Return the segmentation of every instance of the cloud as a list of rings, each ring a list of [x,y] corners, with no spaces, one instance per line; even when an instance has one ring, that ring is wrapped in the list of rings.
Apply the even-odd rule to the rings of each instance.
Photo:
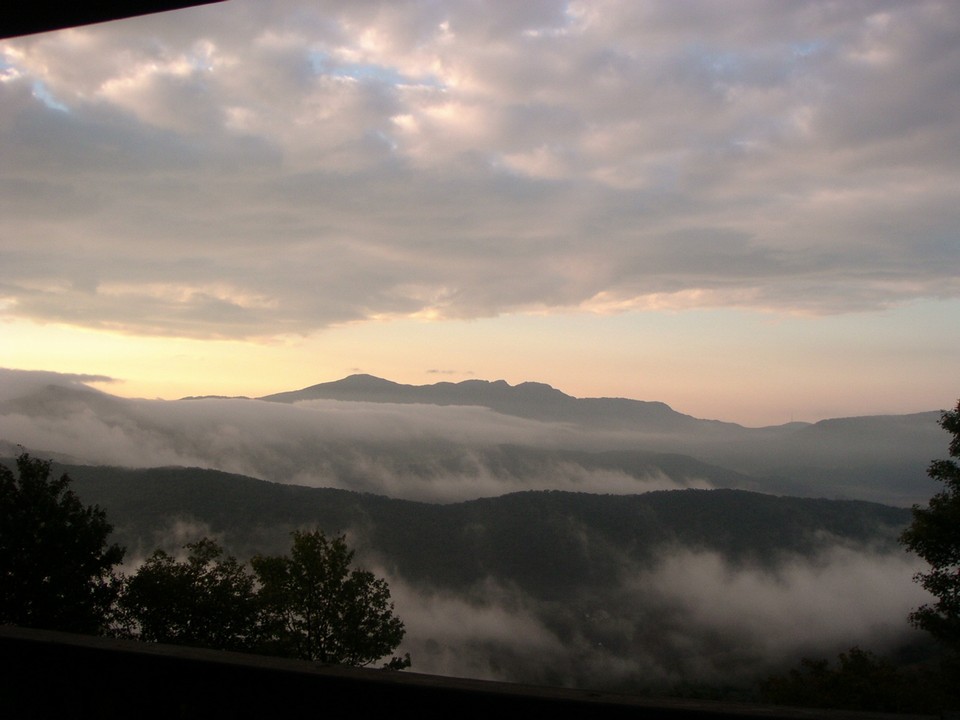
[[[351,490],[429,502],[453,502],[520,491],[553,489],[575,492],[625,494],[682,488],[734,487],[819,497],[857,498],[906,506],[926,500],[933,490],[924,469],[943,449],[935,412],[901,416],[832,420],[808,427],[752,430],[704,421],[661,426],[652,421],[634,426],[614,409],[604,422],[570,423],[526,419],[478,406],[450,406],[317,400],[288,404],[241,398],[206,398],[171,401],[121,398],[85,385],[102,377],[0,369],[0,440],[12,454],[18,445],[65,462],[136,467],[173,466],[212,468],[277,482]]]
[[[856,644],[882,654],[918,638],[905,619],[910,610],[928,599],[910,578],[919,567],[915,559],[899,554],[884,554],[837,546],[812,557],[795,557],[769,569],[735,566],[719,555],[686,549],[664,550],[661,562],[654,569],[635,569],[635,577],[618,587],[585,589],[575,600],[562,604],[541,601],[491,580],[465,594],[412,586],[399,577],[389,580],[398,613],[409,629],[402,650],[411,652],[418,672],[524,682],[663,693],[679,686],[714,685],[749,687],[758,679],[796,664],[802,656],[832,657]]]
[[[710,487],[708,482],[694,477],[670,478],[656,468],[635,472],[582,465],[577,461],[538,455],[517,461],[496,451],[498,446],[519,444],[534,448],[576,448],[599,439],[571,426],[501,415],[483,407],[408,405],[310,400],[292,405],[244,399],[205,399],[170,401],[120,398],[85,386],[81,381],[100,378],[5,370],[0,372],[0,438],[72,462],[138,467],[177,466],[213,468],[279,482],[346,489],[430,502],[451,502],[524,490],[550,489],[624,494],[682,487]],[[634,434],[627,441],[611,436],[617,443],[637,441]]]
[[[0,401],[5,401],[24,396],[30,395],[50,385],[57,385],[74,388],[80,390],[89,390],[85,383],[110,383],[115,382],[114,378],[101,375],[63,373],[55,372],[11,370],[4,368],[0,368]]]
[[[561,657],[567,652],[561,640],[539,618],[535,603],[520,593],[508,590],[493,580],[488,581],[471,596],[416,587],[394,577],[389,583],[397,614],[404,622],[407,635],[399,651],[412,653],[415,671],[440,675],[495,680],[519,680],[510,674],[516,669],[503,666],[505,658],[517,664],[520,658],[532,668],[539,662],[547,664],[551,658]]]
[[[906,636],[906,614],[917,605],[928,600],[926,593],[911,580],[923,563],[903,553],[876,555],[862,549],[834,546],[815,558],[795,558],[772,570],[735,567],[719,555],[684,551],[669,555],[658,568],[651,584],[665,605],[686,607],[686,623],[692,636],[701,630],[718,633],[764,657],[788,661],[797,654],[825,647],[840,650],[862,641],[875,647],[887,647]]]
[[[919,298],[960,296],[957,244],[950,241],[958,224],[956,147],[960,137],[955,85],[960,17],[950,3],[800,4],[741,2],[720,12],[705,3],[678,9],[670,2],[381,5],[239,2],[7,41],[0,45],[0,142],[3,146],[0,295],[6,315],[142,334],[199,337],[267,337],[377,317],[483,317],[515,312],[618,311],[656,307],[740,307],[812,314],[873,310]]]
[[[215,532],[208,523],[199,521],[190,517],[170,518],[165,526],[154,530],[149,541],[142,537],[132,546],[125,546],[126,552],[120,570],[129,576],[137,572],[141,565],[157,550],[161,550],[181,561],[187,560],[188,552],[186,545],[207,538],[213,540],[222,546],[224,542],[224,534]]]
[[[856,644],[881,653],[917,639],[905,620],[908,612],[928,599],[911,577],[921,567],[913,556],[839,544],[824,537],[817,555],[782,557],[772,566],[757,566],[688,547],[660,547],[651,566],[632,564],[615,547],[589,548],[587,535],[578,537],[585,557],[611,557],[609,565],[621,571],[619,581],[609,586],[568,588],[563,599],[535,596],[494,576],[465,591],[417,584],[401,576],[389,578],[397,610],[409,632],[402,650],[411,652],[418,672],[583,687],[661,691],[686,683],[743,683],[793,664],[803,655],[829,657]],[[561,489],[600,493],[631,493],[682,486],[706,486],[702,480],[597,468],[535,451],[512,464],[495,450],[500,443],[528,443],[531,448],[569,448],[582,434],[565,426],[507,417],[482,408],[313,401],[294,405],[248,400],[151,401],[122,399],[83,385],[100,377],[0,370],[0,439],[82,462],[138,466],[177,465],[212,467],[280,481],[334,486],[439,502],[494,495],[524,489]],[[129,550],[130,569],[157,545],[174,552],[186,542],[214,534],[208,524],[185,516],[175,518]],[[369,549],[370,528],[351,529],[371,560],[378,560],[376,548]],[[257,528],[256,537],[237,540],[245,547],[256,546],[258,538],[277,534],[273,528]],[[635,447],[643,438],[635,434],[622,438]]]

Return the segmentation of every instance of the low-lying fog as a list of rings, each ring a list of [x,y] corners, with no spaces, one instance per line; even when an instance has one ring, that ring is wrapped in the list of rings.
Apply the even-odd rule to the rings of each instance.
[[[370,492],[406,499],[447,502],[499,495],[517,490],[557,489],[620,494],[681,487],[708,487],[710,483],[693,476],[674,481],[660,472],[634,474],[603,468],[592,469],[558,459],[543,458],[535,468],[489,467],[481,450],[503,444],[545,449],[621,446],[619,434],[605,442],[604,434],[568,426],[506,416],[481,407],[382,404],[316,400],[292,405],[245,399],[207,399],[172,401],[117,398],[59,376],[19,378],[9,372],[0,374],[0,438],[71,462],[135,467],[178,466],[212,468],[278,482]]]
[[[573,602],[546,602],[492,577],[468,591],[418,585],[401,576],[388,576],[398,613],[406,623],[407,637],[401,650],[412,653],[415,671],[548,684],[662,690],[682,684],[725,684],[741,682],[795,664],[802,655],[831,656],[856,644],[880,652],[919,640],[905,616],[927,598],[911,579],[921,565],[904,553],[834,545],[811,557],[796,557],[773,568],[735,566],[719,555],[686,547],[666,552],[654,568],[639,568],[618,587],[594,588]],[[79,377],[2,370],[0,382],[0,452],[13,456],[18,446],[65,461],[138,467],[175,465],[213,468],[285,483],[344,488],[424,501],[450,502],[532,489],[555,489],[620,494],[684,487],[711,487],[709,480],[693,475],[592,466],[542,452],[508,458],[489,449],[505,445],[550,450],[623,448],[627,445],[657,449],[653,438],[620,431],[606,433],[501,415],[483,408],[312,401],[292,405],[241,399],[161,401],[123,399],[88,388]],[[178,545],[203,534],[204,527],[185,524],[166,538]],[[376,571],[378,558],[370,554],[362,558]]]
[[[84,386],[83,377],[0,369],[0,439],[12,454],[17,444],[68,462],[141,467],[174,465],[218,469],[277,482],[362,491],[428,502],[450,502],[530,489],[557,489],[620,494],[684,487],[730,486],[786,494],[864,499],[904,506],[925,501],[936,487],[924,474],[927,463],[946,446],[934,417],[907,416],[820,424],[799,430],[727,430],[729,437],[722,442],[705,435],[634,430],[628,427],[602,429],[513,417],[483,407],[369,403],[315,400],[289,404],[243,399],[152,400],[119,398]],[[562,454],[576,450],[683,454],[721,467],[722,472],[658,461],[601,462]],[[506,457],[496,449],[509,445],[527,450]]]
[[[868,547],[826,543],[821,551],[811,556],[792,555],[769,567],[733,562],[718,553],[683,547],[670,549],[651,567],[631,566],[616,586],[584,588],[574,600],[549,601],[492,576],[467,590],[421,585],[384,569],[375,552],[359,553],[359,563],[388,579],[397,615],[403,619],[408,633],[399,651],[411,653],[415,672],[527,683],[657,693],[693,686],[750,688],[759,679],[796,666],[801,657],[830,658],[855,646],[884,655],[912,645],[928,643],[926,635],[907,624],[908,612],[931,598],[911,579],[923,563],[901,551],[881,552]],[[186,542],[217,534],[202,523],[177,520],[156,540],[173,553]],[[132,572],[143,557],[130,557],[126,570]],[[352,545],[362,544],[361,533],[347,533]]]
[[[582,687],[641,688],[656,693],[682,684],[747,685],[756,678],[797,665],[801,656],[833,657],[855,645],[881,653],[924,639],[905,622],[909,611],[930,598],[910,578],[920,568],[915,559],[899,554],[877,555],[867,551],[836,547],[814,558],[797,558],[773,571],[734,567],[718,555],[684,549],[668,556],[651,572],[638,571],[634,581],[571,604],[545,604],[491,580],[469,596],[419,589],[396,577],[390,582],[397,609],[409,632],[403,647],[415,660],[414,670],[430,673]]]

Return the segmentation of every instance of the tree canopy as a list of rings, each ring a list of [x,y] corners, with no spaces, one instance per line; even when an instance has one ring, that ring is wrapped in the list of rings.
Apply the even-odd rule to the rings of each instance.
[[[189,557],[181,561],[158,549],[126,583],[120,602],[121,616],[129,633],[143,640],[233,650],[253,650],[258,642],[258,609],[254,579],[244,566],[232,557],[223,557],[223,550],[215,541],[205,538],[185,546]]]
[[[348,548],[343,535],[329,539],[321,532],[294,532],[291,556],[270,557],[256,556],[251,562],[261,587],[260,592],[265,630],[275,652],[321,662],[364,666],[385,658],[400,644],[405,632],[403,623],[394,613],[387,582],[364,570],[350,568],[354,552]],[[385,665],[396,670],[410,665],[408,654],[405,658],[394,657]]]
[[[943,483],[943,489],[932,497],[927,507],[913,506],[913,522],[904,532],[901,538],[906,547],[928,562],[930,566],[929,572],[918,573],[915,579],[936,598],[935,602],[921,606],[910,615],[911,622],[916,626],[927,631],[950,647],[960,651],[960,466],[955,459],[942,459],[931,462],[928,471],[930,477]],[[940,426],[952,435],[948,450],[951,458],[960,458],[960,400],[955,409],[942,414]]]
[[[351,568],[353,554],[342,535],[329,539],[320,531],[294,533],[290,556],[256,556],[251,562],[253,573],[232,557],[224,557],[222,547],[208,538],[186,545],[187,558],[180,560],[159,549],[127,580],[119,601],[121,633],[147,641],[267,653],[334,664],[367,665],[389,656],[405,636],[403,623],[395,616],[387,583],[367,571]],[[385,666],[399,670],[410,665],[409,656],[391,658]]]
[[[840,653],[834,666],[828,660],[805,658],[785,675],[774,675],[759,682],[760,697],[763,702],[781,705],[838,709],[868,712],[901,713],[936,713],[953,701],[955,694],[949,680],[931,668],[898,665],[867,650],[854,647],[846,652]]]
[[[17,474],[4,465],[0,467],[0,623],[95,634],[106,627],[120,583],[113,569],[123,560],[124,548],[107,542],[112,529],[103,510],[96,506],[84,506],[70,488],[70,476],[51,477],[51,462],[33,458],[23,452],[16,460]]]
[[[329,539],[321,531],[295,532],[290,556],[257,556],[251,561],[252,569],[225,554],[217,541],[205,538],[185,546],[188,555],[182,560],[158,549],[127,579],[115,572],[126,551],[118,545],[108,543],[112,528],[100,506],[84,506],[70,487],[70,476],[51,477],[52,462],[36,459],[24,452],[16,460],[17,473],[0,463],[0,623],[94,634],[108,632],[148,641],[270,653],[330,663],[364,666],[388,657],[400,643],[405,633],[403,622],[395,615],[387,582],[370,572],[351,567],[354,554],[343,535]],[[411,665],[408,656],[390,658],[385,667],[400,669]]]

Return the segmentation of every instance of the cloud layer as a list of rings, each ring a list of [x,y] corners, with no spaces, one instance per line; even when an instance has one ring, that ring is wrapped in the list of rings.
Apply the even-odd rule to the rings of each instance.
[[[856,645],[884,656],[911,647],[922,652],[927,638],[907,623],[908,612],[931,598],[911,579],[924,563],[896,549],[885,553],[866,546],[825,541],[810,555],[785,554],[763,565],[734,561],[716,552],[682,546],[659,545],[650,564],[639,565],[623,557],[620,578],[609,583],[572,581],[563,600],[545,598],[493,574],[467,588],[442,585],[443,572],[436,573],[437,585],[416,581],[383,567],[384,548],[370,548],[369,526],[348,531],[349,543],[359,549],[358,564],[387,579],[395,607],[408,632],[399,651],[412,653],[415,672],[513,682],[657,694],[701,688],[751,690],[757,680],[796,666],[801,657],[829,658]],[[154,546],[182,555],[184,543],[212,536],[231,550],[229,539],[199,520],[180,517],[152,533],[153,545],[140,543],[129,552],[126,571],[132,573]],[[258,533],[288,542],[287,529],[260,526]]]
[[[149,400],[120,398],[83,385],[87,377],[0,369],[0,448],[13,455],[17,444],[44,454],[79,463],[135,467],[178,466],[212,468],[278,482],[361,491],[409,499],[442,502],[497,496],[511,491],[551,489],[622,494],[686,487],[709,487],[709,483],[697,477],[671,478],[656,470],[630,473],[621,470],[589,467],[562,459],[534,457],[533,463],[498,462],[484,451],[505,444],[541,448],[575,447],[598,439],[573,427],[506,416],[481,407],[406,405],[314,400],[294,405],[246,399]],[[610,436],[615,443],[636,442],[636,434],[625,440],[614,433]]]
[[[621,547],[589,547],[590,538],[583,533],[579,553],[585,558],[613,557],[616,575],[573,582],[565,564],[563,599],[518,587],[506,579],[490,576],[472,586],[441,586],[443,573],[435,574],[437,587],[395,574],[388,578],[397,609],[409,632],[401,651],[413,654],[415,671],[543,684],[654,692],[698,684],[747,687],[758,678],[795,664],[802,655],[831,656],[856,644],[882,653],[919,640],[906,621],[908,611],[929,599],[911,578],[921,565],[898,549],[888,553],[819,536],[811,556],[778,554],[764,566],[687,546],[659,545],[651,549],[654,562],[642,566]],[[100,378],[0,370],[0,454],[14,454],[13,441],[43,453],[86,462],[139,466],[194,465],[244,473],[278,481],[342,487],[434,502],[497,495],[521,489],[556,489],[603,493],[628,493],[705,484],[702,480],[610,471],[567,462],[543,463],[518,472],[494,465],[483,450],[498,444],[524,442],[535,448],[566,447],[581,434],[566,426],[513,418],[476,407],[447,407],[319,401],[290,405],[250,400],[149,401],[124,399],[90,389],[83,383]],[[158,544],[171,551],[204,535],[229,543],[233,534],[194,517],[173,515],[130,546],[128,573]],[[384,549],[370,546],[371,526],[347,528],[363,563],[375,570],[389,564]],[[288,527],[261,526],[239,541],[245,548],[276,535],[286,543]]]
[[[398,578],[390,582],[398,613],[404,620],[409,633],[404,647],[415,659],[415,670],[428,673],[569,686],[663,692],[687,685],[743,686],[797,663],[801,656],[832,657],[856,644],[882,654],[919,638],[905,621],[909,611],[929,598],[910,578],[918,568],[916,560],[901,554],[878,555],[862,549],[836,547],[810,558],[798,557],[773,569],[737,567],[715,554],[682,550],[666,555],[656,569],[636,572],[636,581],[617,588],[597,588],[578,602],[558,604],[540,602],[491,580],[468,595],[418,588]]]
[[[935,412],[914,415],[838,419],[822,423],[755,430],[689,419],[693,428],[627,421],[615,411],[579,424],[529,419],[498,413],[486,407],[317,400],[289,404],[250,399],[201,398],[170,401],[123,398],[93,389],[85,383],[110,380],[96,376],[0,369],[0,449],[12,456],[18,446],[68,462],[135,467],[177,466],[211,468],[284,483],[345,489],[429,502],[448,502],[501,495],[512,491],[557,489],[578,492],[629,494],[682,487],[729,487],[800,496],[855,498],[902,506],[925,501],[936,489],[925,471],[929,461],[943,453],[945,443]]]
[[[958,183],[960,11],[950,2],[793,3],[744,0],[720,6],[669,2],[357,3],[235,0],[225,4],[0,43],[0,312],[10,316],[141,334],[239,338],[301,333],[354,320],[397,317],[477,318],[505,313],[731,306],[810,313],[838,313],[881,308],[913,299],[960,296]]]

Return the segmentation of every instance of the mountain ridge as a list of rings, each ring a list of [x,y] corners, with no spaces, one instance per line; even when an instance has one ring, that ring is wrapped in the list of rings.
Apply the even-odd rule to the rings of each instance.
[[[403,384],[366,374],[352,374],[340,380],[315,384],[298,390],[269,394],[256,399],[271,402],[295,403],[310,400],[328,400],[415,404],[480,406],[513,416],[552,422],[587,423],[602,427],[628,422],[638,427],[655,427],[660,431],[675,431],[709,426],[713,428],[743,429],[739,424],[715,420],[700,419],[677,411],[661,401],[645,401],[619,397],[579,398],[567,394],[545,383],[526,381],[513,386],[501,379],[493,381],[470,379],[455,383],[447,381],[424,385]]]
[[[348,488],[445,503],[459,498],[497,495],[515,489],[576,489],[623,492],[677,486],[727,486],[792,495],[861,498],[907,507],[930,498],[936,484],[925,474],[930,461],[944,455],[946,445],[936,412],[829,419],[816,423],[754,428],[684,416],[664,404],[616,398],[574,398],[543,383],[474,380],[411,387],[365,374],[263,399],[205,398],[186,402],[121,398],[67,379],[58,384],[46,376],[25,375],[22,382],[0,387],[0,445],[15,455],[17,446],[60,461],[111,462],[138,467],[171,464],[221,468],[276,481]],[[323,397],[352,402],[296,402]]]
[[[315,488],[266,481],[238,474],[203,468],[163,467],[139,469],[55,463],[54,472],[69,474],[81,499],[101,505],[115,524],[116,536],[136,554],[178,523],[220,536],[235,553],[277,552],[286,543],[290,529],[313,524],[331,533],[351,531],[364,548],[392,564],[406,577],[443,584],[455,576],[467,584],[481,582],[486,571],[496,566],[496,574],[527,585],[545,553],[552,561],[545,564],[551,593],[561,592],[569,580],[573,558],[562,551],[588,537],[611,574],[617,570],[614,556],[624,552],[641,565],[653,562],[660,553],[677,545],[720,552],[731,559],[764,563],[790,553],[810,554],[841,541],[895,548],[897,535],[909,520],[911,511],[868,501],[780,496],[733,488],[661,490],[629,496],[549,490],[528,490],[440,505],[334,488]],[[595,552],[579,558],[579,583],[594,575],[587,557],[598,558]],[[518,553],[524,557],[522,568],[515,565]]]

